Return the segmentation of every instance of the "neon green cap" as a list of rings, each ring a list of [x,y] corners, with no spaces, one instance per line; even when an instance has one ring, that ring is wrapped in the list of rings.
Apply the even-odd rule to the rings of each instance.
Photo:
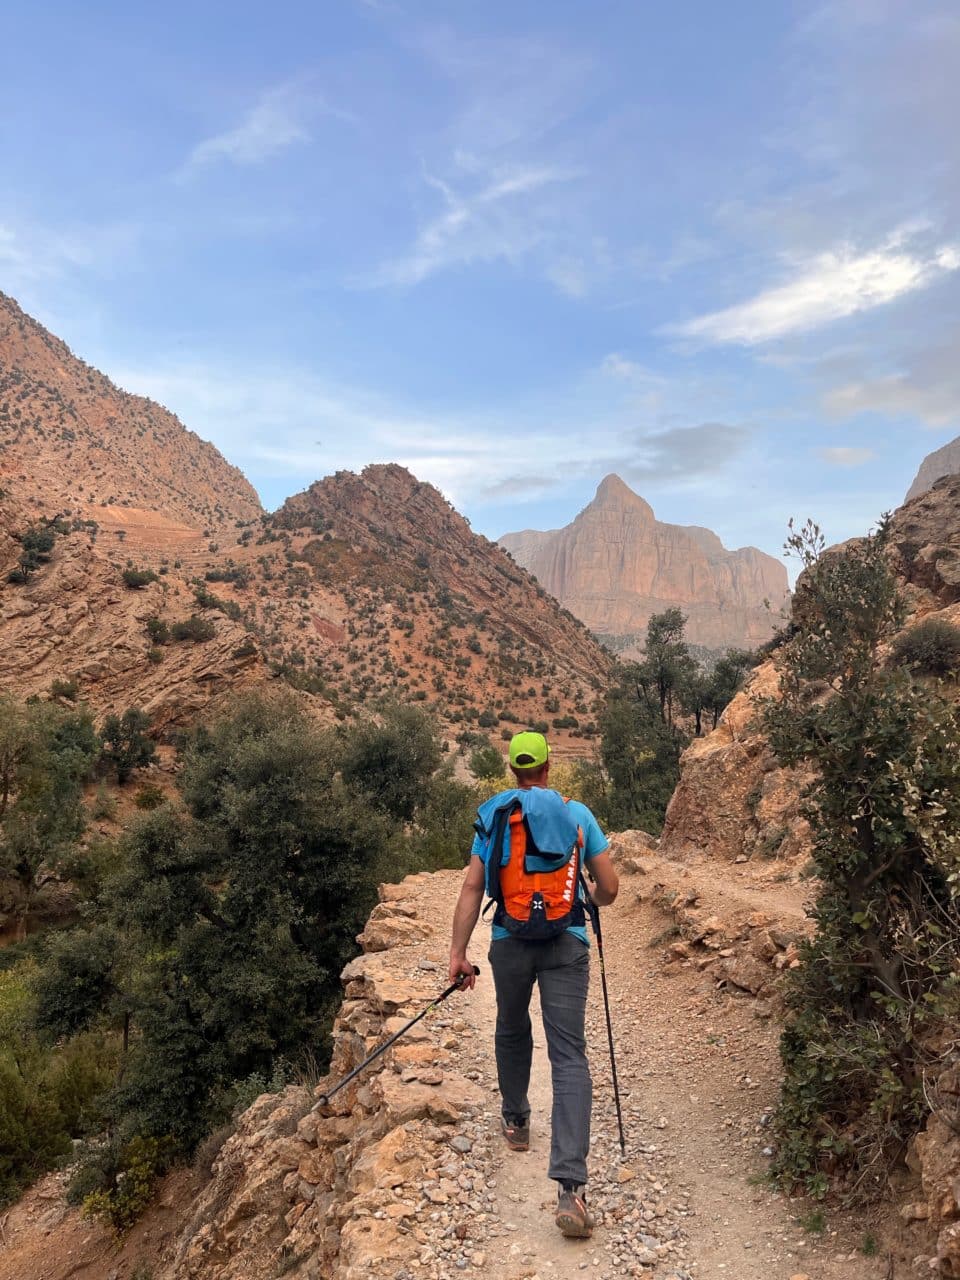
[[[542,766],[547,760],[550,753],[550,748],[543,734],[531,731],[515,734],[510,742],[509,751],[509,759],[511,766],[520,769],[530,769]]]

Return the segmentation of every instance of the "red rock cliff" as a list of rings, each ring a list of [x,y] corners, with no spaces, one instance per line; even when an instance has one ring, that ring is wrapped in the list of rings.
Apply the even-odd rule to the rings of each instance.
[[[499,541],[552,595],[599,635],[642,637],[652,614],[679,606],[688,618],[686,635],[690,642],[713,648],[754,645],[768,639],[778,624],[780,611],[788,596],[786,569],[777,560],[752,546],[729,552],[709,529],[660,523],[649,504],[614,474],[603,479],[593,501],[564,529],[546,532],[526,531],[504,535]]]

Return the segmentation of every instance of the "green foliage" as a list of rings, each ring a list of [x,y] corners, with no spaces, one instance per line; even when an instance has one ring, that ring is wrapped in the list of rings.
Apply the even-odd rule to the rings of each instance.
[[[115,768],[118,781],[121,785],[127,781],[134,770],[152,762],[156,755],[155,743],[146,735],[150,723],[149,716],[139,708],[130,707],[120,716],[113,714],[106,717],[100,736],[102,745],[101,758],[106,765]]]
[[[685,617],[678,608],[671,608],[650,618],[647,629],[643,661],[634,667],[635,677],[646,698],[656,704],[662,721],[669,726],[673,725],[675,712],[684,686],[694,674],[696,667],[684,638]]]
[[[36,1177],[55,1165],[71,1148],[71,1141],[98,1126],[102,1120],[96,1102],[112,1081],[117,1065],[116,1045],[102,1035],[94,1033],[76,1038],[58,1049],[45,1046],[25,1028],[30,1001],[27,985],[17,973],[0,974],[0,1023],[4,1024],[0,1053],[0,1204],[13,1198]],[[11,1017],[11,990],[15,986],[21,990],[13,993],[22,1007]]]
[[[135,798],[135,803],[138,809],[145,811],[156,809],[166,801],[166,794],[162,788],[153,783],[146,783],[138,789]]]
[[[471,774],[476,778],[481,780],[494,779],[506,779],[506,769],[503,754],[491,744],[487,743],[472,751],[468,761],[468,767]]]
[[[258,1073],[268,1080],[279,1057],[293,1060],[305,1044],[322,1046],[339,994],[338,972],[356,952],[355,939],[376,899],[376,880],[390,830],[385,821],[335,777],[337,743],[310,723],[293,695],[240,699],[230,716],[193,736],[185,751],[181,776],[186,813],[165,806],[144,817],[125,840],[126,867],[111,887],[110,923],[135,954],[120,959],[109,978],[124,987],[137,1033],[132,1039],[127,1069],[109,1104],[125,1130],[172,1141],[177,1150],[189,1150],[232,1104],[236,1082]]]
[[[601,738],[600,756],[605,782],[595,775],[594,780],[601,792],[597,815],[604,824],[616,830],[639,828],[655,834],[661,830],[667,805],[679,778],[679,756],[687,739],[677,728],[666,723],[630,677],[629,669],[620,684],[611,690],[599,719]]]
[[[940,618],[929,617],[911,626],[896,637],[891,646],[891,663],[906,666],[918,674],[942,677],[953,676],[960,668],[960,627]]]
[[[30,527],[20,535],[21,550],[17,568],[8,575],[8,580],[12,583],[25,583],[36,569],[50,560],[57,534],[66,531],[66,527],[55,520]]]
[[[480,797],[479,790],[455,779],[451,761],[444,766],[429,780],[416,815],[415,823],[403,842],[395,842],[388,855],[389,861],[383,868],[383,878],[392,881],[412,872],[463,867],[468,860],[474,832],[473,826]],[[502,778],[497,780],[498,787],[506,780]]]
[[[148,1205],[157,1180],[169,1165],[169,1151],[167,1145],[154,1138],[135,1136],[116,1153],[109,1152],[113,1158],[103,1162],[102,1169],[103,1185],[85,1195],[82,1202],[83,1216],[99,1219],[109,1224],[118,1236],[129,1229]]]
[[[960,860],[960,727],[955,707],[904,668],[889,669],[878,659],[883,645],[902,625],[902,605],[886,558],[887,528],[883,523],[875,536],[826,554],[816,525],[791,534],[788,545],[805,564],[795,598],[796,632],[781,657],[780,697],[760,702],[760,717],[779,764],[812,764],[817,776],[806,793],[805,812],[814,833],[813,864],[820,888],[812,913],[817,934],[801,948],[801,966],[790,974],[786,994],[789,1016],[780,1046],[785,1075],[774,1127],[778,1146],[772,1172],[782,1184],[820,1195],[841,1178],[852,1193],[865,1194],[879,1187],[884,1168],[899,1158],[926,1111],[920,1080],[938,1030],[956,1015],[960,927],[955,886]]]
[[[426,783],[440,764],[441,756],[437,732],[429,716],[418,708],[389,703],[383,710],[380,723],[368,722],[341,731],[342,752],[340,766],[344,783],[378,809],[397,820],[410,821],[423,797]]]
[[[91,813],[94,819],[111,821],[115,818],[117,810],[117,798],[109,792],[104,784],[100,783],[97,788],[91,808]]]
[[[216,628],[213,622],[194,614],[187,619],[175,623],[169,628],[170,637],[176,641],[183,641],[188,640],[199,643],[212,639],[216,633]]]
[[[138,569],[131,567],[123,571],[122,578],[125,585],[131,589],[141,589],[145,586],[158,580],[158,575],[151,569]]]
[[[79,685],[76,679],[63,680],[59,679],[55,679],[51,684],[50,693],[53,698],[63,698],[72,702],[76,700],[79,692]]]
[[[141,814],[118,843],[96,842],[63,855],[83,905],[79,925],[42,938],[29,959],[0,972],[0,1158],[0,1194],[13,1194],[28,1178],[67,1152],[72,1139],[97,1131],[72,1183],[72,1199],[122,1232],[140,1210],[158,1173],[263,1089],[282,1087],[292,1065],[312,1054],[321,1072],[329,1054],[329,1028],[340,997],[339,972],[357,952],[356,938],[376,901],[377,882],[426,867],[462,866],[470,846],[478,792],[454,777],[452,761],[443,768],[435,732],[426,717],[411,708],[386,707],[379,721],[340,731],[318,729],[293,693],[260,693],[236,700],[227,715],[183,740],[178,778],[183,806],[164,803]],[[22,733],[0,717],[0,743],[8,739],[10,756],[23,738],[33,755],[36,717],[60,750],[79,734],[60,708],[48,704],[16,709]],[[126,729],[143,731],[137,718]]]
[[[82,804],[82,786],[91,771],[97,747],[92,720],[85,710],[66,710],[54,704],[20,704],[8,697],[0,695],[0,870],[16,880],[22,891],[24,921],[31,908],[33,896],[83,830],[85,822]]]
[[[162,645],[167,643],[170,638],[170,630],[166,622],[158,617],[152,617],[147,620],[146,627],[148,635],[155,645]]]

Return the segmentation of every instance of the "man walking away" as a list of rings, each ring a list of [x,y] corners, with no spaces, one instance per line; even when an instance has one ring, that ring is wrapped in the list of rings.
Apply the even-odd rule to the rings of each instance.
[[[479,809],[470,861],[455,911],[449,966],[450,981],[464,975],[463,986],[473,988],[476,979],[466,950],[478,919],[485,889],[496,905],[489,956],[497,998],[495,1048],[502,1107],[501,1133],[511,1150],[528,1150],[530,1130],[529,1084],[533,1044],[529,1006],[533,984],[537,982],[552,1077],[553,1097],[549,1177],[560,1183],[556,1220],[564,1236],[589,1237],[595,1224],[586,1206],[587,1159],[590,1136],[592,1086],[586,1054],[585,1013],[589,975],[589,953],[581,867],[593,881],[591,896],[600,907],[614,902],[619,887],[604,835],[589,808],[548,788],[550,749],[542,733],[524,732],[511,738],[508,758],[517,786],[490,799]]]

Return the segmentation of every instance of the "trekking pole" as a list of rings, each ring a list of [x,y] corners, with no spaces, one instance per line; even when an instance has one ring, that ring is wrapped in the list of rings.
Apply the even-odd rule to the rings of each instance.
[[[584,886],[586,897],[585,905],[590,917],[597,943],[598,959],[605,1011],[607,1032],[611,1064],[612,1079],[621,1151],[623,1158],[626,1154],[626,1147],[615,1057],[608,991],[605,972],[603,948],[599,909]]]
[[[318,1097],[318,1105],[327,1105],[331,1097],[351,1081],[371,1063],[381,1055],[402,1036],[424,1017],[450,996],[454,991],[459,990],[468,975],[461,973],[454,982],[418,1014],[391,1036],[371,1054],[360,1063],[332,1088]],[[479,975],[479,966],[472,965],[474,976]]]

